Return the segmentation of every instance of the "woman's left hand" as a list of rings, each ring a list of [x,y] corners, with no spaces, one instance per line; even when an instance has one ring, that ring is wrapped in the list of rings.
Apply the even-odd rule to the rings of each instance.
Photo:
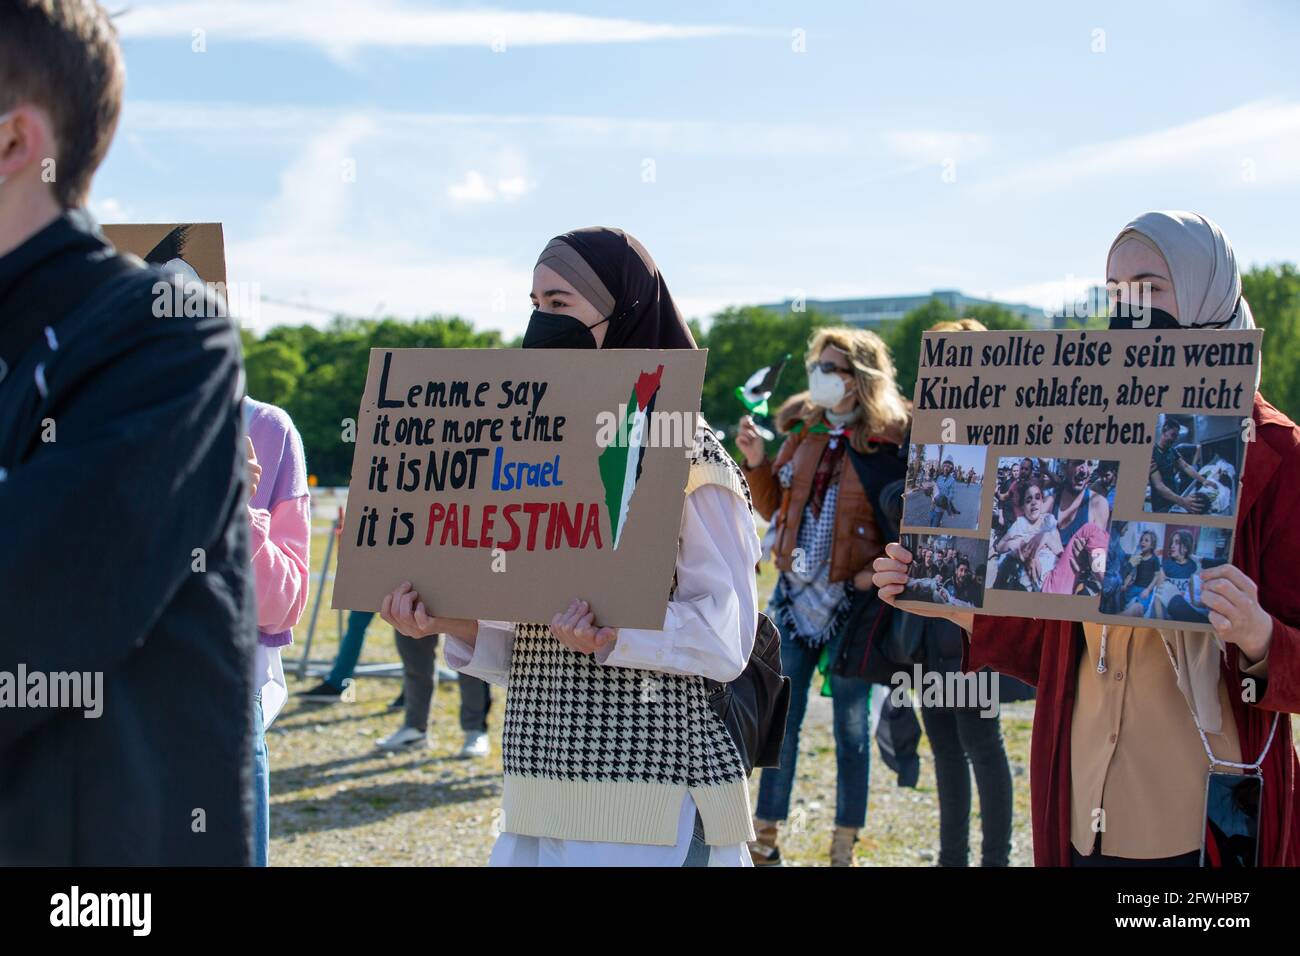
[[[550,625],[551,634],[564,646],[578,653],[591,654],[597,650],[613,643],[617,637],[617,628],[601,627],[594,624],[594,616],[587,602],[575,599],[566,610],[555,615]]]
[[[862,591],[868,590],[874,586],[873,580],[874,574],[873,569],[869,566],[864,568],[855,574],[853,580],[853,586],[855,590]]]
[[[1219,636],[1225,641],[1237,644],[1244,655],[1253,663],[1266,657],[1272,636],[1273,624],[1272,616],[1259,605],[1257,584],[1235,566],[1224,564],[1201,572],[1202,583],[1201,601],[1210,611],[1210,622]]]

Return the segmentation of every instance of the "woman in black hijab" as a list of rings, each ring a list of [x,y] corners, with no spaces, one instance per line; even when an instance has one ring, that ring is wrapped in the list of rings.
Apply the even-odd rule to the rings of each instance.
[[[491,865],[610,866],[752,865],[746,842],[753,839],[747,778],[741,757],[724,724],[708,704],[704,680],[733,681],[744,669],[754,645],[758,618],[755,574],[760,548],[744,475],[701,419],[697,430],[682,513],[662,516],[680,529],[675,581],[662,630],[601,627],[586,602],[576,598],[547,625],[435,618],[407,583],[385,598],[380,614],[403,634],[420,637],[445,632],[447,662],[462,672],[509,688],[503,734],[504,814]],[[530,297],[535,308],[524,337],[524,348],[652,349],[697,347],[651,256],[635,238],[618,229],[591,227],[553,238],[536,262]]]
[[[607,227],[584,227],[556,237],[546,246],[535,265],[532,298],[535,309],[524,338],[523,348],[693,349],[697,346],[650,254],[638,240],[621,230]]]

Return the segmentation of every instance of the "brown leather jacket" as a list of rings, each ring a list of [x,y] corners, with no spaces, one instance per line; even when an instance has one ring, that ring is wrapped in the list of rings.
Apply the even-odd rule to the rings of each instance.
[[[830,437],[824,432],[808,433],[801,431],[787,436],[774,462],[766,458],[752,470],[742,464],[751,489],[755,509],[767,519],[775,519],[777,530],[775,550],[777,568],[789,571],[802,517],[811,492],[813,476]],[[845,457],[841,458],[829,580],[835,582],[850,579],[883,552],[886,543],[878,527],[872,507],[851,462]],[[783,490],[777,477],[779,470],[792,459],[794,464],[791,487]]]

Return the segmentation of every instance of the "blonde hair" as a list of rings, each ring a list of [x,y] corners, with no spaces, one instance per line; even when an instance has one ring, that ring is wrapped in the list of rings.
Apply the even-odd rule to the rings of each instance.
[[[931,326],[930,331],[950,332],[967,331],[983,332],[988,331],[987,327],[974,318],[965,317],[955,321],[942,321]]]
[[[820,353],[829,346],[845,354],[854,370],[854,389],[863,414],[851,432],[850,445],[860,453],[872,452],[869,439],[883,437],[895,442],[901,441],[910,423],[910,407],[898,391],[895,368],[888,347],[877,334],[869,330],[846,327],[820,328],[812,335],[805,358],[806,363],[819,360]],[[824,410],[812,403],[805,391],[787,401],[778,414],[778,426],[788,430],[797,418],[808,428],[822,419]]]

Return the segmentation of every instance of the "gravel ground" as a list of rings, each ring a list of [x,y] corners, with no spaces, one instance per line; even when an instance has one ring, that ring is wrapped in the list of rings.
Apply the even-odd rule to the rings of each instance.
[[[485,760],[467,761],[456,757],[462,738],[457,719],[458,692],[451,682],[437,691],[428,751],[388,756],[375,752],[374,743],[401,724],[401,713],[386,709],[398,690],[398,681],[376,678],[357,681],[355,702],[322,706],[291,703],[268,733],[272,765],[272,864],[281,865],[480,865],[488,859],[500,797],[500,752]],[[923,741],[923,769],[917,789],[900,789],[874,751],[868,820],[857,854],[862,865],[929,865],[937,851],[938,825],[932,763]],[[813,698],[806,717],[789,832],[783,840],[783,853],[791,863],[822,865],[826,862],[835,801],[835,764],[828,698]],[[1028,864],[1030,849],[1026,764],[1032,704],[1007,705],[1003,721],[1016,782],[1015,864]],[[494,747],[499,741],[502,709],[495,699],[490,724]],[[389,632],[376,624],[369,638],[382,646]],[[978,819],[972,821],[974,859],[978,859]],[[309,685],[291,681],[293,690]]]
[[[267,734],[272,766],[272,865],[483,865],[490,855],[501,792],[500,754],[472,762],[456,758],[463,737],[458,724],[459,695],[453,682],[441,686],[435,697],[428,750],[389,756],[374,751],[375,742],[401,725],[401,713],[387,708],[401,687],[394,679],[368,678],[355,682],[355,701],[319,706],[291,701]],[[938,815],[933,762],[923,736],[921,778],[916,789],[901,789],[873,746],[868,819],[855,853],[858,865],[927,866],[935,862],[938,846]],[[826,865],[834,815],[835,765],[830,701],[813,691],[804,723],[790,823],[782,839],[782,853],[790,865]],[[1030,865],[1032,857],[1027,769],[1033,702],[1004,705],[1002,723],[1013,774],[1015,806],[1012,865]],[[327,584],[312,659],[331,659],[337,646],[337,616],[329,608]],[[390,630],[376,618],[370,628],[362,662],[396,661]],[[500,741],[503,694],[496,688],[489,725],[494,749]],[[972,860],[979,861],[978,797],[971,818]],[[305,621],[284,663],[290,672],[300,653]],[[317,567],[326,541],[323,531],[313,541]],[[290,674],[291,692],[310,686],[315,680],[298,681]],[[760,594],[770,592],[770,571],[760,578]],[[750,790],[757,795],[757,775]]]

